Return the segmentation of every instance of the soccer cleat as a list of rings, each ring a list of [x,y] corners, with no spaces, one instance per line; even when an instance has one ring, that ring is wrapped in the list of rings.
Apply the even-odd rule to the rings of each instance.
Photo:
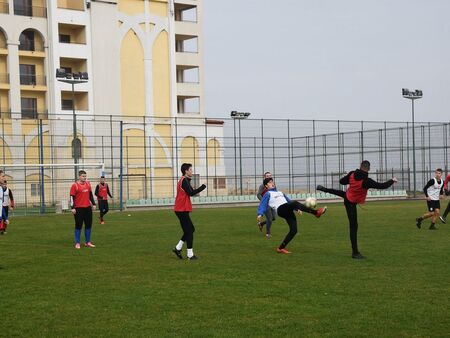
[[[446,218],[442,217],[444,216],[439,216],[439,218],[441,221],[441,222],[445,224],[446,222]]]
[[[266,238],[269,239],[273,236],[270,234],[266,234]]]
[[[438,230],[438,228],[436,228],[435,224],[431,224],[429,228],[429,230]]]
[[[284,248],[280,249],[281,248],[278,248],[276,249],[277,253],[290,254],[291,252]]]
[[[367,258],[360,253],[353,253],[352,256],[353,259],[364,259]]]
[[[81,248],[80,243],[76,243],[75,245],[75,249],[80,249]]]
[[[177,250],[175,246],[172,250],[173,253],[180,259],[184,258],[182,256],[181,250]]]
[[[319,208],[316,213],[315,216],[318,218],[322,216],[320,215],[322,215],[327,211],[327,207],[325,206],[326,207]]]
[[[84,246],[86,247],[95,248],[96,246],[91,242],[86,242]]]
[[[418,229],[421,229],[422,218],[418,217],[420,218],[416,218],[416,225]]]
[[[192,257],[188,257],[188,259],[189,261],[194,260],[198,260],[198,257],[194,255]]]
[[[321,185],[317,185],[316,190],[323,191],[325,190],[325,187]]]

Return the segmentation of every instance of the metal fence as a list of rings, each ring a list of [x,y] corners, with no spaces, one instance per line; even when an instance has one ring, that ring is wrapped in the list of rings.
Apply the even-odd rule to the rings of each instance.
[[[382,181],[394,176],[400,180],[396,187],[411,192],[414,186],[414,175],[418,191],[431,176],[435,168],[440,167],[448,173],[450,123],[415,123],[415,149],[416,173],[413,172],[412,124],[408,122],[393,122],[251,119],[215,119],[186,117],[158,118],[77,114],[75,123],[78,137],[82,145],[79,163],[79,169],[86,163],[98,163],[97,167],[86,168],[93,187],[103,170],[114,194],[113,207],[122,208],[128,200],[174,197],[181,163],[190,162],[195,167],[194,185],[206,183],[209,188],[202,194],[213,196],[255,194],[265,170],[273,173],[278,187],[287,193],[312,192],[317,184],[337,187],[339,178],[345,172],[355,169],[363,158],[372,162],[372,177]],[[13,118],[1,120],[0,156],[9,186],[13,191],[18,212],[51,212],[66,204],[70,185],[75,175],[74,166],[56,167],[38,167],[37,164],[74,164],[72,145],[73,135],[73,115],[50,116],[44,120],[30,120]]]

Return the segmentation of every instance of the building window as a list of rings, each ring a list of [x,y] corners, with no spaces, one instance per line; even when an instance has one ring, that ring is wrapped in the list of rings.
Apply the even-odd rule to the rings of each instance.
[[[21,106],[22,118],[25,119],[36,119],[38,114],[37,109],[37,98],[21,98]]]
[[[20,84],[23,85],[36,85],[36,76],[35,65],[20,64]]]
[[[38,183],[31,183],[31,196],[40,196],[40,184]]]
[[[62,110],[73,110],[74,106],[73,101],[72,99],[61,99],[61,102]]]
[[[33,14],[32,0],[14,0],[14,14],[17,15],[28,16],[32,16]]]
[[[71,36],[66,34],[59,34],[59,42],[62,43],[71,43]]]
[[[226,179],[224,178],[214,178],[213,183],[213,189],[225,189],[226,187]]]
[[[30,30],[27,30],[22,32],[19,38],[20,45],[19,46],[19,50],[31,51],[35,51],[35,35],[34,31]]]

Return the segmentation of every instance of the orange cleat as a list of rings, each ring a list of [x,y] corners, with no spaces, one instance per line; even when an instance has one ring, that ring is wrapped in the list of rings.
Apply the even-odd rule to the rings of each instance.
[[[291,252],[284,248],[283,249],[277,248],[276,251],[279,253],[288,254],[292,253]]]
[[[318,209],[316,215],[314,215],[318,218],[322,217],[320,216],[322,215],[327,211],[327,207],[326,206]]]

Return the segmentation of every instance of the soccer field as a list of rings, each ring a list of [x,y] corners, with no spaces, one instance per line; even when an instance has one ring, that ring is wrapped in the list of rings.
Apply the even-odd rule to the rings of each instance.
[[[290,244],[291,255],[276,254],[275,249],[287,232],[289,226],[280,218],[272,226],[273,237],[267,240],[256,226],[256,208],[232,208],[194,209],[192,218],[196,227],[194,250],[200,259],[196,261],[179,260],[171,251],[181,235],[179,223],[172,211],[137,211],[107,214],[107,225],[94,225],[92,239],[98,248],[76,250],[72,247],[73,219],[70,215],[13,218],[7,235],[0,237],[0,305],[1,321],[0,336],[117,337],[131,336],[154,337],[213,337],[388,336],[447,336],[450,331],[450,226],[438,223],[439,231],[428,231],[429,220],[424,222],[421,231],[416,228],[414,219],[426,210],[424,201],[368,202],[363,209],[359,208],[359,247],[367,260],[352,260],[347,221],[342,203],[329,205],[329,211],[319,219],[307,214],[298,217],[299,233]]]

